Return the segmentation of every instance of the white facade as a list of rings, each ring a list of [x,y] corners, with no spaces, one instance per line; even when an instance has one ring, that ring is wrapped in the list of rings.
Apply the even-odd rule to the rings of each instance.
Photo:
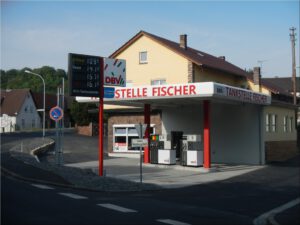
[[[251,104],[228,104],[212,103],[210,116],[211,126],[211,161],[214,163],[264,164],[264,152],[262,132],[263,127],[260,122],[262,118],[262,106]],[[162,134],[169,134],[173,131],[182,131],[184,135],[193,134],[197,134],[203,136],[203,106],[200,102],[199,104],[186,106],[179,108],[167,108],[162,110]]]
[[[5,114],[4,113],[1,117],[1,127],[0,132],[13,132],[17,130],[32,130],[37,128],[41,128],[41,119],[38,113],[34,102],[32,97],[30,93],[28,93],[19,111],[14,114],[17,116],[9,116]]]
[[[16,117],[12,116],[8,116],[7,114],[3,114],[0,118],[0,133],[10,132],[14,132],[16,127]]]

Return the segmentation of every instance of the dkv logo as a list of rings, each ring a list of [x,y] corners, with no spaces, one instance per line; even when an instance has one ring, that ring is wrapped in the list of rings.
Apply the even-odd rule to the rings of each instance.
[[[105,58],[104,61],[104,85],[113,86],[125,86],[126,74],[126,61],[124,60],[117,59]]]
[[[112,72],[112,76],[110,78],[109,76],[105,77],[105,84],[110,84],[114,85],[123,86],[125,82],[124,81],[123,77],[120,74],[119,77],[113,77],[115,76]]]

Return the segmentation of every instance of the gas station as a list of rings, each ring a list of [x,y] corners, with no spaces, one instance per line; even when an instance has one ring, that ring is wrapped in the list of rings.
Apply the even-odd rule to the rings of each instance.
[[[264,164],[264,142],[262,137],[264,128],[263,117],[263,106],[271,104],[271,97],[267,95],[227,85],[211,82],[210,82],[152,86],[116,87],[115,90],[114,98],[104,98],[104,104],[142,107],[144,110],[144,122],[147,126],[144,138],[149,139],[148,146],[144,147],[144,163],[175,165],[177,160],[181,166],[202,166],[207,169],[211,168],[211,163],[219,163],[242,164],[259,165]],[[151,124],[150,117],[150,112],[157,109],[161,111],[162,123],[162,135],[150,134],[149,129]]]
[[[143,109],[144,123],[146,127],[144,137],[149,142],[144,148],[143,163],[172,165],[177,164],[184,166],[203,167],[209,170],[212,163],[239,164],[261,165],[265,164],[265,150],[263,134],[264,124],[263,107],[271,104],[271,96],[241,88],[213,82],[207,82],[161,85],[155,85],[126,87],[125,80],[126,61],[122,60],[74,54],[70,54],[69,65],[72,72],[71,86],[73,95],[78,96],[85,96],[93,102],[99,102],[99,175],[103,176],[103,120],[104,104],[122,106],[133,106]],[[154,130],[150,120],[152,110],[159,110],[161,114],[161,132],[159,136]],[[114,86],[109,89],[109,95],[105,94],[105,86]],[[115,133],[112,140],[107,140],[115,142]],[[131,131],[137,133],[134,127]],[[76,97],[79,102],[81,97]]]

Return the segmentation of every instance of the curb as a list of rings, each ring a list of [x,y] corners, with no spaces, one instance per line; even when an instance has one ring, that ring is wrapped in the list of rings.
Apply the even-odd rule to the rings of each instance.
[[[152,190],[143,190],[142,188],[138,188],[135,190],[121,190],[123,191],[117,190],[101,190],[85,187],[75,186],[74,184],[70,183],[71,184],[66,184],[55,182],[45,180],[26,177],[25,177],[10,170],[0,165],[1,171],[2,174],[15,179],[21,180],[25,182],[39,183],[47,185],[55,186],[65,188],[76,190],[79,190],[92,192],[113,193],[129,193],[148,192],[161,191],[164,189],[163,188]],[[41,146],[29,151],[29,153],[24,153],[30,155],[33,157],[39,162],[37,154],[44,152],[47,148],[56,142],[52,139],[53,140],[49,143],[44,144]],[[52,171],[52,173],[58,176],[60,176],[60,175]],[[10,155],[11,151],[8,151],[9,155]],[[47,170],[41,169],[42,170],[48,172]],[[32,166],[36,168],[36,167],[32,165]],[[9,156],[12,157],[14,156]]]
[[[4,168],[5,167],[1,167],[1,173],[5,175],[5,174],[16,179],[21,180],[25,182],[30,182],[37,183],[54,186],[76,190],[86,191],[93,192],[112,193],[117,193],[119,194],[124,193],[128,193],[147,192],[156,192],[164,190],[165,189],[149,190],[141,190],[143,189],[132,191],[118,191],[98,190],[94,189],[79,187],[77,187],[71,184],[70,185],[66,184],[59,183],[43,180],[30,178],[22,176]]]

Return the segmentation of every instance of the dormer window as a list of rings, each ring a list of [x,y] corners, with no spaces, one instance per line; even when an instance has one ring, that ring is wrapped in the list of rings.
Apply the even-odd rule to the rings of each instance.
[[[142,51],[144,52],[139,52],[139,62],[140,64],[144,64],[148,63],[147,51]]]

